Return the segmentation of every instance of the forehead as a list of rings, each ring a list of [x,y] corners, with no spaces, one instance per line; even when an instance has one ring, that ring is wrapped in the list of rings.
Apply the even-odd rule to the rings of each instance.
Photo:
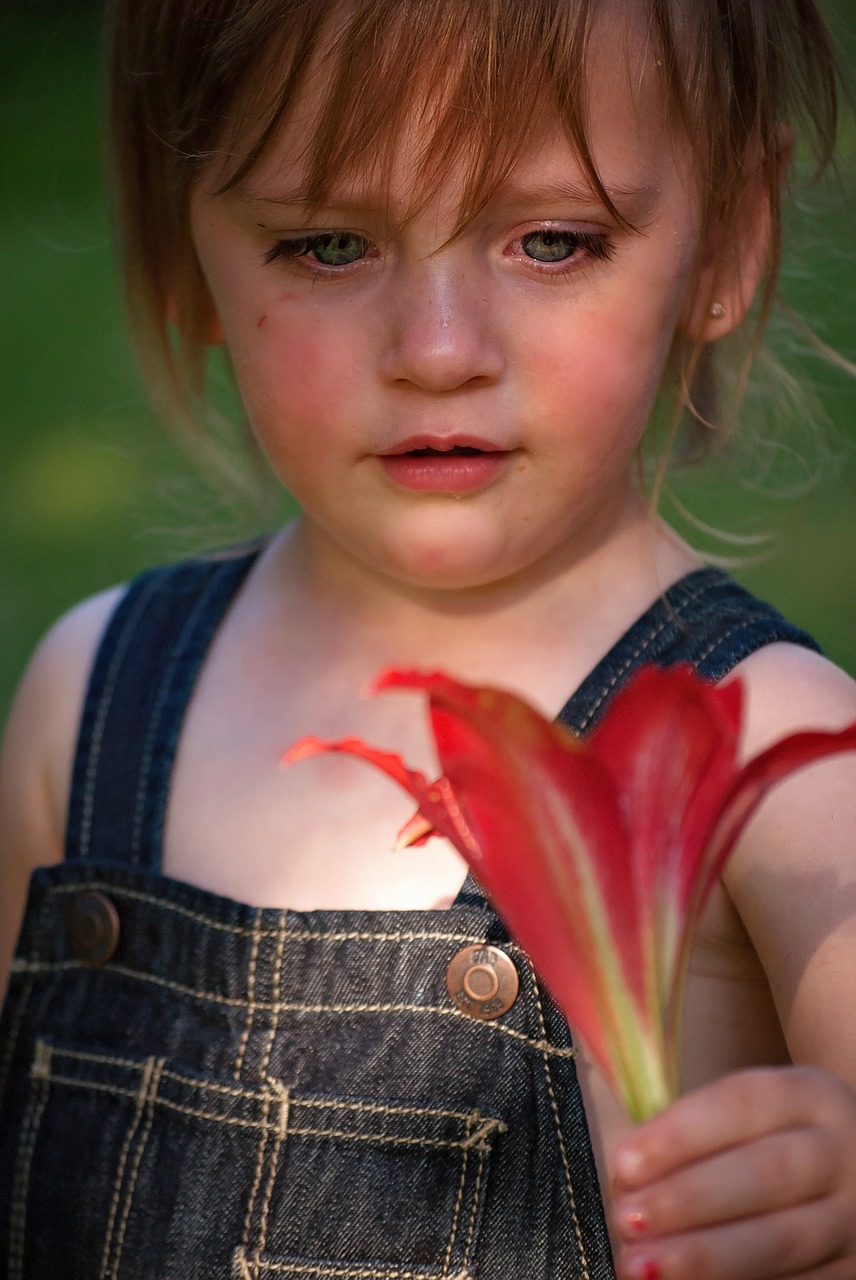
[[[465,220],[513,175],[546,168],[545,183],[567,181],[569,168],[594,193],[643,185],[675,140],[659,55],[649,36],[648,4],[643,0],[609,0],[576,6],[576,23],[546,39],[543,25],[530,24],[512,46],[497,40],[497,30],[447,21],[431,41],[400,22],[380,33],[368,31],[357,21],[366,7],[354,2],[337,9],[322,30],[299,78],[294,76],[293,55],[271,63],[264,78],[268,86],[289,85],[273,110],[263,94],[246,98],[241,122],[227,142],[226,153],[242,159],[225,167],[224,189],[289,191],[308,203],[326,204],[334,191],[410,189],[415,209],[451,183],[457,188],[461,217]],[[424,6],[438,13],[465,8],[437,0]],[[515,4],[494,6],[478,0],[478,12],[487,16]],[[565,2],[566,18],[575,6]]]

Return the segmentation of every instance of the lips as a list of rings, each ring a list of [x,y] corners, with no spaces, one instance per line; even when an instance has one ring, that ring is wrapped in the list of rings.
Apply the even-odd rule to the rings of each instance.
[[[397,443],[380,457],[381,464],[388,478],[399,487],[413,491],[460,495],[485,488],[495,480],[507,466],[515,451],[503,449],[495,443],[475,436],[455,434],[447,437],[424,435],[411,437]]]
[[[493,442],[470,435],[457,434],[450,436],[440,436],[425,434],[408,438],[396,444],[384,453],[383,457],[398,456],[406,454],[429,456],[437,454],[451,454],[461,456],[471,456],[481,453],[501,453],[509,452]]]

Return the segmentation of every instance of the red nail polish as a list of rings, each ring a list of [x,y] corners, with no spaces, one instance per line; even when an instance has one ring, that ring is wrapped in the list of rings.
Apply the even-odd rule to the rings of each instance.
[[[660,1280],[661,1272],[659,1264],[653,1259],[647,1258],[642,1261],[639,1267],[639,1272],[640,1280]]]
[[[625,1221],[630,1232],[636,1236],[643,1236],[647,1231],[649,1225],[647,1215],[643,1212],[639,1210],[634,1210],[629,1212],[625,1216]]]

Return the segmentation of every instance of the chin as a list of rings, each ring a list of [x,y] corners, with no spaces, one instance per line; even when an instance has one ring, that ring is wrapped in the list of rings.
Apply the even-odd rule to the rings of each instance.
[[[394,556],[384,557],[385,563],[376,565],[384,574],[417,589],[439,592],[465,592],[496,586],[515,577],[528,567],[528,561],[522,556],[519,563],[506,555],[487,554],[463,540],[452,546],[446,542],[441,546],[420,549],[409,554],[400,546],[396,547]]]

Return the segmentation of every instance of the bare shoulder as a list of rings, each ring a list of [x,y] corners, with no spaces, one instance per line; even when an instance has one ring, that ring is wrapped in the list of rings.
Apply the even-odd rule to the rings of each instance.
[[[838,729],[856,718],[856,682],[846,673],[817,652],[793,644],[777,643],[760,649],[741,662],[734,673],[742,678],[748,694],[746,747],[753,753],[783,734],[807,728]]]
[[[53,626],[37,648],[23,678],[11,710],[0,753],[0,993],[5,986],[6,973],[20,923],[20,917],[30,875],[35,867],[62,860],[69,781],[83,700],[94,653],[105,626],[124,590],[118,587],[88,599],[67,613]]]
[[[763,803],[726,870],[725,883],[765,967],[791,1054],[798,1060],[820,1062],[856,1084],[856,1023],[840,1014],[851,1003],[856,956],[856,752],[849,751],[803,769],[777,786]],[[856,682],[820,655],[788,644],[776,644],[755,653],[736,668],[748,692],[745,753],[750,757],[784,735],[806,729],[837,730],[856,721]]]

